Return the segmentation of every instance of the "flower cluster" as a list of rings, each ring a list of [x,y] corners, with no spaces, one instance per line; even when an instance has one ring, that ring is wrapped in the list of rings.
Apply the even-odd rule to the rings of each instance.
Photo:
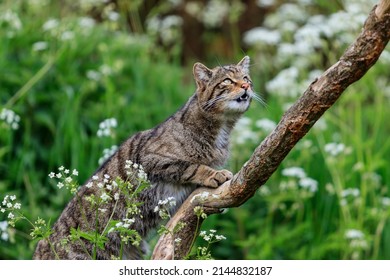
[[[79,185],[75,179],[78,175],[78,171],[74,168],[73,171],[71,171],[63,166],[62,166],[58,168],[59,173],[51,172],[48,174],[49,178],[53,179],[55,178],[59,180],[58,184],[57,182],[57,187],[61,190],[64,186],[67,190],[68,188],[72,194],[76,193],[77,189]]]
[[[117,120],[114,118],[108,118],[110,119],[106,119],[99,124],[99,128],[97,132],[97,136],[100,137],[105,137],[114,136],[114,128],[118,127],[117,126]]]
[[[147,175],[145,171],[144,170],[142,165],[137,163],[134,163],[130,160],[126,160],[125,165],[126,172],[129,177],[136,175],[136,178],[140,181],[147,181]]]
[[[202,239],[210,243],[212,243],[217,242],[222,240],[226,240],[226,237],[222,235],[217,235],[216,232],[218,231],[211,229],[210,229],[208,234],[207,231],[201,231],[199,234],[200,237],[202,237]]]
[[[282,170],[282,175],[288,177],[295,178],[299,179],[298,184],[300,187],[309,191],[312,193],[316,192],[318,189],[318,182],[315,180],[307,176],[305,171],[302,168],[298,167],[290,167]]]
[[[158,205],[154,207],[154,212],[159,214],[160,218],[164,220],[170,218],[170,214],[169,212],[172,207],[176,206],[176,199],[173,197],[169,197],[163,200],[159,200]]]
[[[7,241],[9,240],[8,225],[8,221],[0,221],[0,240]]]
[[[202,246],[197,247],[197,259],[212,259],[211,253],[210,250],[210,245],[212,244],[226,239],[226,237],[225,236],[216,234],[216,230],[210,228],[209,232],[205,231],[201,231],[199,235],[203,240],[207,242],[207,245],[202,247]]]
[[[4,121],[6,125],[10,127],[11,129],[16,130],[19,128],[20,116],[15,113],[14,111],[4,108],[3,108],[0,114],[0,120]]]
[[[355,203],[359,201],[360,197],[360,190],[357,188],[345,188],[347,189],[342,190],[340,194],[341,198],[340,203],[341,206],[345,206],[349,203],[347,202],[354,203]]]
[[[134,218],[128,219],[130,218],[126,218],[122,220],[124,221],[117,222],[114,226],[109,229],[108,233],[110,233],[114,231],[118,231],[120,229],[129,229],[132,224],[134,224],[135,220]]]
[[[21,21],[17,13],[16,13],[11,10],[4,10],[6,11],[0,13],[0,26],[6,26],[7,28],[3,30],[7,30],[6,34],[6,37],[11,38],[15,36],[15,34],[21,30],[23,26]]]
[[[345,236],[344,234],[345,240],[346,238],[349,243],[349,245],[353,252],[352,253],[352,258],[355,259],[359,259],[361,250],[364,250],[368,248],[368,243],[366,239],[365,235],[362,231],[355,229],[349,229],[345,231]]]
[[[103,155],[98,161],[99,165],[101,165],[108,159],[118,150],[118,146],[116,145],[114,145],[109,148],[104,149],[103,151]]]
[[[20,218],[19,213],[20,208],[21,210],[21,203],[17,202],[16,201],[16,196],[14,195],[6,195],[4,198],[0,207],[0,212],[3,213],[8,212],[8,223],[12,226],[14,226],[16,221]]]
[[[331,143],[327,143],[324,148],[325,152],[329,154],[330,156],[335,157],[341,154],[347,154],[351,153],[351,148],[347,147],[342,143],[338,143],[332,142]]]

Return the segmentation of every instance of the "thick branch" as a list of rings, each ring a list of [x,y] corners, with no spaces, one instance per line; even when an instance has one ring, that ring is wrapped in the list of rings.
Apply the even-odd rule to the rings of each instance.
[[[167,235],[161,237],[154,250],[152,259],[168,259],[185,257],[190,249],[192,241],[197,232],[197,220],[193,210],[195,206],[202,205],[207,214],[218,213],[219,209],[239,206],[252,197],[257,189],[266,182],[294,146],[310,129],[326,110],[332,106],[348,86],[361,78],[375,63],[388,42],[390,37],[390,0],[383,0],[372,11],[366,21],[362,32],[355,41],[338,61],[311,84],[301,97],[284,115],[275,129],[256,149],[249,160],[234,177],[232,180],[215,189],[202,188],[195,190],[183,204],[167,225],[171,230],[180,221],[186,223],[186,227],[175,236],[181,238],[182,242],[174,247],[172,237]]]

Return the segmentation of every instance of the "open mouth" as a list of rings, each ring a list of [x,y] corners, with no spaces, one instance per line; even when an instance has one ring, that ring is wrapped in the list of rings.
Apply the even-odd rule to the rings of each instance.
[[[245,93],[235,100],[240,103],[240,102],[244,102],[248,100],[250,96],[245,92]]]

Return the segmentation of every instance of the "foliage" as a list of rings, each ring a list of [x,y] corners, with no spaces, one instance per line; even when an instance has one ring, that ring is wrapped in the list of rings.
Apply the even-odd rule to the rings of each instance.
[[[71,196],[69,192],[60,192],[47,176],[55,167],[63,165],[79,170],[79,182],[85,182],[103,159],[115,151],[117,145],[135,132],[157,125],[180,107],[194,91],[190,69],[177,64],[182,51],[180,35],[168,50],[157,37],[167,33],[150,25],[144,32],[128,33],[121,10],[116,16],[114,7],[102,8],[101,22],[86,16],[91,9],[88,5],[73,9],[62,8],[56,1],[5,1],[0,4],[0,67],[3,71],[0,80],[0,196],[19,197],[29,220],[40,218],[37,226],[48,229],[50,223],[42,224],[43,220],[55,221]],[[388,158],[390,146],[387,136],[390,131],[386,116],[390,95],[388,73],[390,54],[388,48],[373,69],[347,91],[294,149],[266,185],[261,187],[256,195],[240,208],[227,210],[225,214],[210,216],[204,224],[204,236],[209,237],[205,230],[215,229],[227,239],[207,247],[217,259],[390,259],[390,207]],[[234,172],[241,167],[261,140],[273,129],[283,113],[313,79],[334,62],[357,34],[372,5],[369,1],[336,1],[334,5],[323,1],[296,0],[284,5],[277,1],[257,1],[258,5],[268,5],[262,25],[243,34],[234,33],[234,55],[240,56],[239,49],[245,48],[253,60],[252,75],[256,88],[266,99],[267,106],[255,103],[237,126],[232,140],[232,151],[229,167]],[[36,243],[28,241],[30,225],[18,223],[15,229],[7,226],[6,217],[0,212],[0,259],[30,259]],[[170,11],[168,5],[155,10],[156,18],[163,20]],[[180,34],[181,25],[164,25],[160,22],[156,26],[173,28],[172,35]],[[210,37],[223,23],[223,19],[218,27],[204,25]],[[137,10],[132,6],[131,14],[135,19]],[[244,1],[225,1],[237,5]],[[199,18],[208,12],[199,10]],[[197,240],[194,249],[202,246]],[[234,16],[240,17],[239,8]],[[216,64],[214,59],[207,64]]]

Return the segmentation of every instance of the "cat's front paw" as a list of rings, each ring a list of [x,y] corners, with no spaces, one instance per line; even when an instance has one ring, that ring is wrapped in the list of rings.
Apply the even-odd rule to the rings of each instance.
[[[205,180],[205,186],[208,187],[216,188],[221,185],[225,182],[231,179],[232,179],[233,175],[230,171],[226,170],[220,170],[216,171],[209,177]]]

